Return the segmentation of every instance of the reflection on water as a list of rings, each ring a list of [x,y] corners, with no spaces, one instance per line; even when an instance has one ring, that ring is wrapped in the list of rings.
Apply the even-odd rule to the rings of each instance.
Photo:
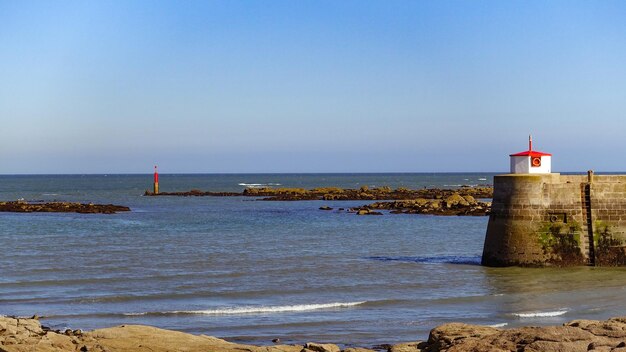
[[[626,269],[597,268],[548,269],[486,268],[479,265],[487,217],[394,216],[360,217],[352,214],[320,211],[323,201],[289,202],[263,202],[240,198],[191,197],[142,197],[143,190],[149,187],[150,177],[110,175],[106,178],[96,176],[2,177],[0,199],[59,197],[69,201],[90,201],[129,205],[134,211],[122,214],[0,214],[0,314],[42,315],[44,324],[57,328],[69,327],[89,329],[120,324],[144,324],[223,337],[236,341],[266,344],[278,336],[283,341],[301,343],[312,340],[363,345],[425,339],[432,326],[453,321],[503,326],[558,324],[576,318],[599,319],[626,314]],[[462,184],[479,177],[474,174],[392,174],[382,175],[294,175],[227,175],[163,177],[162,188],[228,190],[241,189],[240,183],[272,183],[309,188],[332,185],[342,187],[359,184],[398,185]],[[333,201],[335,207],[354,207],[364,202]]]

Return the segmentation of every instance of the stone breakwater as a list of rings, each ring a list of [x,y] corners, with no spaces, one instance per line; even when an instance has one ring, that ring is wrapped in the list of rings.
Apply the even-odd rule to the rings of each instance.
[[[491,327],[458,323],[448,323],[432,329],[427,341],[419,341],[390,345],[378,345],[371,349],[355,347],[342,349],[335,344],[308,343],[301,345],[285,345],[277,344],[270,346],[256,346],[231,343],[217,338],[203,335],[196,335],[139,325],[126,325],[90,331],[72,330],[58,331],[42,327],[37,319],[0,317],[0,351],[13,352],[38,351],[82,352],[143,351],[163,352],[168,351],[209,352],[213,351],[236,352],[370,352],[377,351],[400,352],[463,352],[467,351],[554,352],[582,352],[586,351],[619,352],[626,351],[626,317],[614,318],[605,321],[585,320],[575,320],[560,326],[536,327],[524,327],[512,329],[500,329]]]
[[[0,212],[54,212],[77,213],[92,214],[96,213],[109,214],[113,214],[119,212],[124,212],[132,210],[129,207],[110,204],[94,204],[90,203],[86,204],[82,203],[64,202],[30,202],[17,200],[19,201],[6,201],[0,202]]]
[[[437,188],[423,189],[413,189],[401,188],[393,189],[387,186],[372,188],[365,186],[358,189],[347,189],[335,187],[329,187],[309,189],[297,188],[272,188],[268,187],[260,188],[246,188],[242,193],[232,192],[207,192],[199,190],[194,190],[182,192],[163,192],[156,194],[147,190],[144,194],[146,196],[234,196],[263,197],[262,200],[273,201],[323,200],[331,201],[334,200],[402,200],[425,199],[445,199],[457,193],[463,196],[471,196],[475,198],[491,198],[493,194],[493,187],[462,187],[458,189],[441,189]]]

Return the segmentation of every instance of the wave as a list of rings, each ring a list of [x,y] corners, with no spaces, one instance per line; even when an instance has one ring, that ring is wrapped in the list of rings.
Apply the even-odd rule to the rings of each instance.
[[[251,188],[257,188],[269,186],[280,186],[283,184],[277,183],[238,183],[239,186],[243,186]]]
[[[488,179],[486,178],[479,178],[478,180],[482,181],[486,181]]]
[[[412,262],[423,264],[459,264],[476,265],[480,265],[481,261],[481,256],[432,256],[414,257],[402,256],[398,257],[378,256],[366,257],[366,259],[381,261],[389,261]]]
[[[341,302],[322,304],[291,305],[283,306],[256,306],[234,307],[210,310],[171,311],[163,312],[124,313],[125,316],[161,315],[227,315],[248,314],[269,313],[300,312],[327,309],[354,307],[366,303],[366,301],[361,301],[359,302]]]
[[[521,318],[542,317],[551,317],[560,316],[565,314],[569,311],[565,309],[564,309],[556,311],[538,312],[517,313],[513,313],[513,315]]]
[[[497,323],[499,324],[486,325],[493,328],[499,328],[504,327],[508,325],[508,323]]]

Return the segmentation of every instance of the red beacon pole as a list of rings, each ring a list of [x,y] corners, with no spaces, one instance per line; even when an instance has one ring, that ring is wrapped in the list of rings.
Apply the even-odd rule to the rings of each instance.
[[[159,192],[158,174],[157,170],[157,166],[155,164],[154,169],[154,175],[153,192],[154,194],[158,194]]]

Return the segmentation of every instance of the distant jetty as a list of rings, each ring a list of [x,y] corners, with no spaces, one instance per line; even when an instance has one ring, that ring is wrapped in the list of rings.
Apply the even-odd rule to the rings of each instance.
[[[231,196],[262,197],[261,200],[270,201],[287,201],[320,200],[332,201],[337,200],[405,200],[430,199],[446,199],[455,194],[477,198],[491,198],[493,194],[493,187],[462,187],[458,189],[445,189],[435,188],[413,189],[401,188],[393,189],[387,186],[372,188],[365,186],[356,189],[347,189],[336,187],[327,187],[310,189],[296,188],[247,188],[240,193],[236,192],[212,192],[197,190],[193,190],[181,192],[163,192],[157,193],[150,191],[145,191],[144,196],[182,196],[186,197],[199,196]]]
[[[0,202],[0,212],[18,212],[22,213],[39,212],[60,212],[64,213],[101,214],[113,214],[119,212],[126,212],[131,210],[129,207],[110,204],[103,204],[64,202],[29,202],[21,200],[16,201],[6,201]]]

